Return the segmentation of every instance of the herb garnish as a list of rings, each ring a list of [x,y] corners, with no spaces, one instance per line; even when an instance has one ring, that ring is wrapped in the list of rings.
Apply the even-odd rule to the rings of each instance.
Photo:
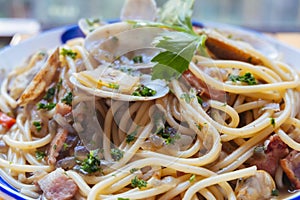
[[[56,88],[54,85],[53,87],[49,88],[46,93],[44,97],[43,98],[43,99],[48,101],[52,100],[55,94]]]
[[[278,196],[279,194],[279,190],[277,189],[272,189],[271,194],[273,196]]]
[[[147,181],[146,181],[142,179],[140,179],[136,176],[135,175],[134,179],[131,180],[131,186],[135,188],[138,187],[140,189],[144,187],[147,187]]]
[[[60,54],[64,56],[68,56],[72,58],[74,61],[76,59],[77,53],[77,52],[72,51],[74,50],[62,48]]]
[[[67,95],[65,95],[63,99],[60,101],[70,106],[72,105],[73,96],[72,92],[68,92]]]
[[[270,122],[273,127],[275,127],[276,123],[274,118],[270,118]]]
[[[180,98],[185,100],[186,103],[190,103],[193,98],[195,98],[195,96],[193,95],[191,95],[187,93],[183,93],[180,97]]]
[[[134,136],[136,136],[138,132],[138,128],[137,127],[134,131],[126,136],[126,143],[128,143],[128,144],[134,141],[136,137]]]
[[[38,102],[37,107],[38,110],[43,109],[50,111],[51,110],[56,106],[56,103],[46,103],[48,104],[43,103],[39,103]]]
[[[168,126],[164,128],[161,128],[157,133],[155,133],[163,138],[166,145],[173,144],[174,144],[176,140],[180,139],[180,135],[177,131],[177,130]]]
[[[152,70],[152,79],[164,79],[168,81],[174,78],[178,78],[183,72],[187,70],[190,62],[193,56],[197,50],[201,51],[205,44],[206,39],[206,35],[199,35],[195,33],[193,29],[191,20],[194,0],[169,0],[164,6],[160,15],[159,22],[131,21],[129,22],[134,24],[139,27],[154,27],[165,28],[173,31],[166,31],[156,38],[154,42],[155,46],[165,50],[156,55],[151,61],[156,63]]]
[[[130,168],[130,173],[133,173],[139,170],[138,168],[132,168],[131,170]]]
[[[193,173],[189,179],[189,182],[194,182],[196,177],[195,173],[194,175]]]
[[[42,125],[40,121],[34,121],[33,124],[38,132],[41,131],[42,127]]]
[[[121,150],[116,148],[112,148],[114,149],[111,149],[111,154],[112,156],[115,161],[119,161],[123,156],[124,155],[124,151]]]
[[[141,85],[131,94],[134,96],[154,96],[156,94],[156,90],[154,90],[146,86],[142,85]]]
[[[118,199],[116,200],[129,200],[131,199],[127,198],[118,197]]]
[[[143,57],[140,55],[133,57],[133,59],[132,59],[134,63],[143,63]]]
[[[254,76],[249,72],[245,73],[243,76],[235,75],[230,75],[229,78],[232,82],[236,82],[238,81],[246,83],[249,85],[256,85],[257,83],[257,82]]]
[[[46,153],[42,151],[37,150],[36,152],[35,150],[35,156],[37,160],[42,160],[46,155]]]
[[[80,168],[84,171],[90,174],[91,173],[95,172],[100,171],[101,167],[100,169],[100,164],[101,164],[100,160],[97,155],[97,151],[93,150],[95,151],[90,151],[89,154],[88,153],[86,160],[85,158],[81,164]]]

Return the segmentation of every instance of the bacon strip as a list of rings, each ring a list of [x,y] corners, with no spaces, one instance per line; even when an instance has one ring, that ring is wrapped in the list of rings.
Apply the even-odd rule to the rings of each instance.
[[[48,164],[53,165],[56,163],[56,158],[58,157],[59,153],[59,152],[63,147],[63,145],[66,140],[68,133],[68,131],[64,129],[60,128],[55,136],[52,141],[50,145],[48,156]]]
[[[222,101],[226,101],[226,95],[225,91],[215,89],[210,87],[206,84],[200,79],[199,79],[189,70],[188,70],[183,73],[183,77],[191,86],[195,88],[200,95],[201,96],[203,95],[208,98]]]
[[[72,179],[65,175],[65,171],[63,169],[59,168],[54,171],[50,173],[38,181],[38,184],[43,192],[46,198],[50,200],[65,200],[72,199],[75,195],[78,190],[78,186],[76,184]]]

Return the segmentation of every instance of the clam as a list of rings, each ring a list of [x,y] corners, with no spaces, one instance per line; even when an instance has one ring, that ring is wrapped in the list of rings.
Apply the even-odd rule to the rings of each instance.
[[[103,22],[100,18],[81,18],[80,20],[79,18],[78,25],[79,27],[82,32],[86,35],[88,35],[88,34],[96,29],[101,26],[105,25],[107,23]]]
[[[153,49],[154,47],[153,42],[154,38],[160,34],[165,30],[161,28],[152,27],[148,27],[134,28],[133,25],[126,22],[120,22],[103,26],[94,31],[86,37],[84,45],[87,50],[99,63],[108,62],[112,62],[116,59],[129,52],[138,51],[142,49]],[[157,52],[159,51],[157,48]]]
[[[169,91],[169,89],[166,82],[162,80],[151,80],[151,76],[146,74],[142,74],[139,76],[134,76],[118,69],[115,69],[110,66],[106,65],[101,65],[94,70],[86,71],[75,73],[70,77],[70,81],[78,88],[98,97],[109,98],[117,100],[128,101],[144,101],[151,100],[165,96]],[[150,92],[146,95],[142,95],[138,92],[142,88]]]
[[[122,8],[120,17],[121,21],[134,20],[145,20],[154,21],[157,17],[157,11],[156,2],[153,0],[126,0]],[[106,24],[106,23],[99,18],[82,18],[78,21],[78,25],[81,31],[86,35],[100,27]]]

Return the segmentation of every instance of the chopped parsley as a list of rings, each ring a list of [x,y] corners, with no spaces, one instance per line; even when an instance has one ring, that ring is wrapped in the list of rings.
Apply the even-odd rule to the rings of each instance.
[[[164,128],[163,128],[159,130],[156,134],[162,137],[163,138],[166,145],[173,144],[174,144],[176,140],[180,139],[180,134],[178,133],[176,129],[166,126],[168,127]]]
[[[131,199],[127,198],[118,197],[118,199],[116,200],[129,200]]]
[[[194,182],[196,177],[196,175],[194,174],[190,176],[192,177],[189,178],[189,182]]]
[[[144,187],[147,187],[147,181],[146,181],[142,179],[139,179],[136,175],[131,181],[131,186],[135,188],[138,187],[140,189]]]
[[[276,123],[274,118],[270,118],[270,122],[273,127],[275,127]]]
[[[257,83],[257,82],[254,76],[249,72],[245,73],[243,76],[235,75],[230,75],[229,78],[232,82],[236,82],[239,81],[245,83],[247,83],[249,85],[256,85]]]
[[[134,141],[136,137],[138,131],[137,127],[134,131],[126,136],[126,143],[128,143],[128,144]]]
[[[63,99],[60,101],[70,106],[72,105],[73,96],[72,92],[68,92],[67,95],[65,95]]]
[[[139,170],[138,168],[132,168],[131,170],[130,168],[130,173],[133,173]]]
[[[146,96],[154,96],[156,93],[156,91],[146,86],[142,85],[141,85],[131,94],[134,96],[141,96],[145,97]]]
[[[97,151],[93,150],[95,151],[90,151],[88,155],[87,154],[87,158],[83,160],[80,166],[81,169],[86,172],[90,174],[91,173],[95,172],[100,171],[101,167],[100,169],[100,165],[101,163],[99,157],[98,159]]]
[[[55,143],[53,146],[54,151],[55,150],[57,149],[57,145]]]
[[[63,149],[64,151],[68,149],[69,145],[67,143],[63,143]]]
[[[53,87],[49,88],[46,93],[44,97],[43,98],[43,99],[48,101],[52,100],[55,94],[56,88],[54,85]]]
[[[42,125],[40,121],[34,121],[33,124],[38,132],[41,131],[42,127]]]
[[[197,100],[200,105],[204,104],[203,103],[203,101],[201,97],[197,96]]]
[[[77,52],[75,52],[70,49],[68,49],[62,48],[60,53],[61,55],[70,57],[74,60],[75,58],[76,60]]]
[[[193,98],[194,98],[196,97],[187,93],[183,93],[180,97],[180,98],[185,100],[186,103],[190,103]]]
[[[114,160],[117,161],[119,161],[122,157],[123,159],[124,151],[121,150],[116,148],[112,148],[114,149],[111,149],[111,154]]]
[[[108,87],[114,89],[119,89],[120,85],[115,83],[108,83]]]
[[[86,18],[85,20],[88,26],[94,26],[96,24],[101,22],[99,18]]]
[[[277,189],[272,189],[271,194],[273,196],[279,196],[279,190]]]
[[[39,103],[38,102],[37,107],[38,110],[43,109],[50,111],[51,110],[56,106],[56,103],[46,103],[48,104],[43,103]]]
[[[199,124],[195,123],[195,124],[197,127],[200,132],[202,130],[202,126]]]
[[[37,160],[43,160],[41,159],[45,158],[46,154],[45,152],[37,150],[36,152],[35,150],[35,156]]]
[[[134,63],[143,63],[143,57],[141,55],[137,55],[139,56],[136,56],[132,59]]]

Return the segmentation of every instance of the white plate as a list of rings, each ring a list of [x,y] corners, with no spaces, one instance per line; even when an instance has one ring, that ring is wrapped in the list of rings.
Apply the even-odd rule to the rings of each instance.
[[[0,51],[0,69],[6,72],[23,63],[26,58],[33,53],[39,50],[48,49],[54,48],[61,44],[67,40],[79,35],[82,36],[82,33],[79,31],[77,26],[70,26],[68,27],[63,27],[51,30],[43,33],[31,39],[25,41],[16,46],[10,47],[6,47]],[[232,33],[237,34],[242,37],[250,38],[250,43],[254,39],[253,41],[258,40],[262,41],[267,44],[271,44],[279,54],[274,56],[279,56],[286,62],[292,66],[300,70],[300,51],[294,48],[288,46],[272,38],[261,33],[249,30],[234,26],[216,23],[208,22],[194,24],[201,24],[207,27],[213,27],[219,30],[224,30]],[[0,177],[0,197],[2,192],[16,199],[31,199],[20,194],[15,190],[11,187]],[[296,193],[288,197],[293,200],[300,199],[300,193]],[[7,73],[0,73],[0,83],[5,74]],[[267,48],[266,53],[274,51]]]

